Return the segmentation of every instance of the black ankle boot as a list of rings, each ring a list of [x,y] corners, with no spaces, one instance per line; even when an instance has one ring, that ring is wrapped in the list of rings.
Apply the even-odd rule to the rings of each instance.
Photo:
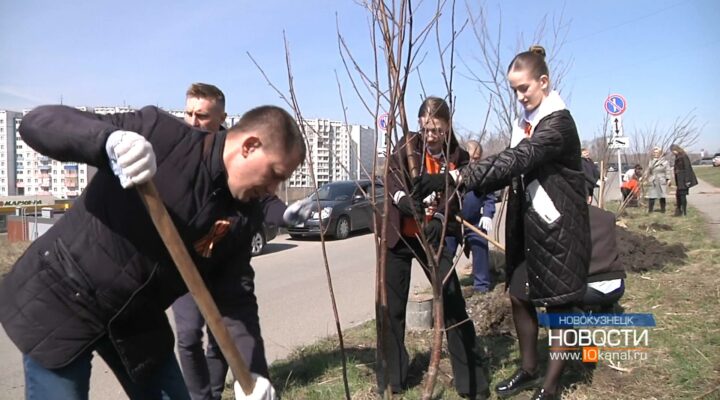
[[[666,209],[666,200],[665,198],[661,198],[660,201],[660,211],[661,213],[665,213]]]
[[[556,396],[556,394],[552,394],[548,392],[545,389],[541,388],[537,390],[536,390],[532,396],[531,395],[530,400],[554,400],[559,399],[559,396]]]
[[[538,386],[542,383],[542,379],[537,372],[532,374],[519,367],[511,377],[499,383],[495,388],[496,394],[500,397],[505,397],[514,395],[524,390],[534,388]]]
[[[648,213],[652,213],[654,209],[654,207],[655,199],[648,199]]]

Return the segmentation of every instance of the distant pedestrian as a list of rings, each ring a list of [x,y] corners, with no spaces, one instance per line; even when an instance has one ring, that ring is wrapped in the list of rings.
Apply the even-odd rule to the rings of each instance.
[[[637,207],[637,199],[640,192],[640,181],[642,176],[643,170],[642,166],[640,164],[636,164],[632,170],[631,168],[632,174],[626,177],[626,181],[622,183],[621,188],[621,192],[623,197],[623,201],[626,201],[626,199],[631,196],[631,200],[627,200],[629,206]]]
[[[698,182],[692,167],[688,156],[682,147],[674,143],[670,148],[675,157],[674,168],[674,173],[676,189],[676,207],[674,216],[685,216],[687,213],[687,196],[691,187],[695,186]]]
[[[598,184],[600,177],[600,172],[598,167],[595,163],[590,157],[590,152],[586,147],[581,150],[581,156],[583,172],[585,176],[586,183],[585,186],[587,190],[587,203],[591,204],[592,202],[594,191]]]
[[[655,201],[659,200],[660,209],[659,212],[664,213],[666,210],[666,201],[667,187],[669,180],[667,174],[669,167],[669,163],[663,156],[663,150],[659,147],[654,147],[652,151],[652,157],[648,165],[648,175],[647,180],[649,187],[647,192],[648,202],[648,213],[653,212],[654,210]]]

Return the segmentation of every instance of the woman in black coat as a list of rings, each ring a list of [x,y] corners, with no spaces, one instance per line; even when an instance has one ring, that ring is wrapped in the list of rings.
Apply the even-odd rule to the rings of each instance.
[[[691,165],[689,158],[683,148],[676,144],[672,144],[670,148],[675,157],[674,168],[674,173],[676,188],[676,207],[674,216],[685,216],[687,213],[687,196],[689,193],[689,188],[698,184],[698,182]]]
[[[549,74],[543,47],[533,46],[529,51],[518,54],[511,63],[508,72],[508,79],[524,111],[514,124],[510,147],[495,156],[462,168],[456,180],[470,190],[486,193],[511,185],[506,222],[506,244],[507,278],[516,330],[518,334],[522,365],[510,378],[498,384],[495,389],[499,397],[514,395],[523,390],[540,386],[531,399],[546,399],[559,398],[558,382],[564,366],[561,354],[551,357],[544,380],[539,374],[536,347],[538,332],[538,322],[535,306],[544,306],[549,313],[566,313],[573,310],[573,304],[582,300],[587,287],[587,275],[591,250],[586,185],[580,157],[580,143],[575,123],[558,93],[550,90]],[[444,186],[444,178],[430,175],[422,175],[415,183],[414,195],[421,197],[428,192]],[[561,346],[553,341],[552,346]],[[556,338],[559,333],[553,329]],[[553,353],[562,353],[556,349]]]

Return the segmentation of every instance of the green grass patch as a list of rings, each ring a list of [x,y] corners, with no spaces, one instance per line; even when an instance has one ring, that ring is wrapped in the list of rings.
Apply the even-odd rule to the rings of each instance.
[[[698,178],[720,189],[720,167],[702,166],[695,166],[693,170]]]

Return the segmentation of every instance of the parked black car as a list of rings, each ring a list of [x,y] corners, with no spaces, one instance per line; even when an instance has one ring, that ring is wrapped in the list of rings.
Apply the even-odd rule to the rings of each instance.
[[[280,224],[282,224],[282,218],[284,211],[285,213],[286,205],[276,196],[270,196],[262,200],[265,218],[260,231],[256,232],[251,241],[251,252],[252,256],[256,256],[262,254],[266,244],[277,236]]]
[[[370,200],[371,186],[371,180],[360,180],[356,181],[339,181],[326,184],[318,189],[320,208],[318,209],[315,193],[299,201],[312,203],[312,214],[310,219],[303,223],[288,227],[288,233],[293,238],[308,236],[319,236],[322,226],[324,233],[337,239],[346,239],[352,231],[371,228],[373,221],[373,213]],[[380,210],[384,201],[384,189],[380,183],[376,183],[375,190],[375,199],[376,205]]]
[[[252,256],[257,256],[263,253],[265,247],[267,243],[276,237],[278,233],[278,225],[276,224],[263,221],[262,228],[260,231],[256,232],[252,239],[251,244],[251,252]]]

